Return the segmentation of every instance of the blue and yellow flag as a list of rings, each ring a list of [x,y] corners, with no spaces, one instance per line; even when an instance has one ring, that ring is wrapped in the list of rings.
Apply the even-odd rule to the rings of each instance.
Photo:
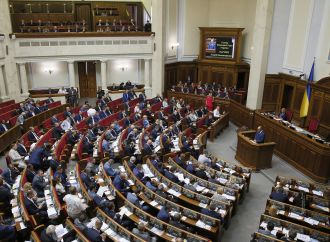
[[[300,117],[306,117],[308,113],[308,109],[311,96],[311,84],[313,80],[314,74],[314,68],[315,62],[314,60],[309,76],[308,81],[303,98],[300,109]]]

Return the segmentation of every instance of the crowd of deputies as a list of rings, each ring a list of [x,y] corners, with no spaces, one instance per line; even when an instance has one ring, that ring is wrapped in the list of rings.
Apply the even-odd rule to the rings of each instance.
[[[186,82],[182,82],[180,81],[175,85],[171,86],[171,91],[175,92],[190,93],[201,95],[211,95],[212,97],[216,97],[229,99],[231,94],[231,93],[235,93],[237,90],[235,86],[233,87],[229,87],[227,90],[227,87],[222,86],[222,84],[216,82],[210,83],[202,83],[201,81],[197,83],[192,82],[189,77]]]
[[[14,112],[14,116],[17,116],[16,125],[20,125],[21,126],[24,124],[25,120],[34,116],[40,113],[48,110],[48,104],[52,103],[55,101],[53,99],[49,97],[44,101],[43,102],[39,101],[40,100],[35,101],[31,98],[28,98],[24,101],[19,104],[19,108],[13,111]],[[1,120],[0,129],[0,135],[3,134],[9,130],[12,126],[9,120],[3,120],[5,119]]]
[[[281,177],[277,177],[274,186],[267,202],[265,212],[261,217],[259,228],[257,232],[251,237],[253,237],[251,241],[301,241],[324,242],[329,241],[330,237],[330,212],[329,208],[330,198],[330,191],[329,187],[294,180]]]
[[[205,107],[194,110],[182,100],[162,98],[158,94],[154,99],[148,100],[144,92],[137,96],[133,89],[127,88],[122,97],[124,105],[122,110],[119,114],[117,120],[123,120],[123,127],[115,120],[106,131],[103,126],[99,125],[99,121],[114,114],[107,104],[112,101],[109,94],[99,93],[96,107],[91,107],[87,101],[75,114],[68,106],[63,115],[65,120],[60,120],[55,114],[50,120],[52,128],[52,142],[46,142],[40,145],[36,145],[41,139],[43,134],[33,127],[24,135],[25,139],[21,139],[12,145],[7,157],[8,167],[2,170],[0,180],[0,202],[5,204],[3,212],[6,219],[9,213],[10,201],[14,196],[11,188],[24,169],[26,170],[26,177],[27,181],[22,188],[24,195],[23,203],[29,214],[37,216],[40,222],[46,226],[40,235],[42,241],[57,241],[54,229],[59,221],[50,219],[47,212],[47,205],[45,201],[45,190],[48,186],[47,179],[51,179],[58,197],[62,204],[66,203],[66,211],[75,224],[90,241],[105,241],[105,235],[100,230],[100,222],[96,222],[90,227],[86,226],[91,215],[87,206],[81,199],[76,188],[69,183],[67,166],[54,155],[54,144],[65,134],[67,135],[67,142],[72,148],[82,137],[83,141],[83,151],[90,155],[86,165],[79,175],[95,205],[100,208],[109,216],[141,238],[153,240],[152,236],[147,232],[144,224],[135,224],[125,217],[119,217],[116,204],[97,194],[99,186],[93,177],[99,173],[99,162],[92,158],[96,140],[104,133],[102,148],[109,153],[109,159],[104,164],[104,170],[113,180],[113,185],[131,202],[145,211],[150,211],[150,206],[141,203],[136,195],[138,191],[130,188],[126,174],[121,172],[115,168],[114,164],[120,161],[111,146],[112,141],[116,140],[123,129],[128,129],[128,133],[124,143],[125,150],[124,155],[130,157],[128,164],[135,176],[141,179],[147,187],[154,190],[161,196],[165,196],[163,186],[145,177],[141,168],[142,156],[135,155],[135,145],[141,131],[150,128],[150,132],[145,132],[143,139],[143,154],[153,155],[161,133],[165,150],[169,152],[174,145],[173,141],[182,130],[175,123],[186,117],[189,124],[196,133],[196,121],[203,116],[207,116],[205,125],[211,125],[220,113],[217,106],[212,113]],[[197,167],[195,163],[187,164],[186,168],[198,177],[208,179],[203,167],[208,159],[204,153],[200,157],[198,152],[192,148],[189,138],[182,137],[183,152],[188,152],[203,163]],[[180,223],[180,215],[170,216],[171,209],[165,206],[155,215],[160,220],[189,231],[194,232],[194,228],[190,228]],[[17,232],[9,218],[0,227],[0,239],[13,239],[21,240],[26,234]],[[157,162],[159,168],[168,179],[175,180],[173,168],[162,167],[159,157],[152,155],[152,162]],[[221,220],[220,214],[215,212],[216,206],[211,203],[209,207],[202,209],[201,213]],[[86,131],[77,130],[76,126],[86,119],[88,115],[87,127]],[[161,108],[157,115],[151,110],[151,106],[156,103],[161,103]],[[129,102],[135,98],[139,100],[134,108],[129,106]],[[223,192],[219,190],[213,197],[220,200]],[[132,124],[141,119],[141,126]],[[164,110],[170,107],[170,111],[165,115]],[[175,200],[173,196],[165,195],[170,199]],[[169,126],[169,119],[175,124]],[[183,241],[179,239],[175,241]]]

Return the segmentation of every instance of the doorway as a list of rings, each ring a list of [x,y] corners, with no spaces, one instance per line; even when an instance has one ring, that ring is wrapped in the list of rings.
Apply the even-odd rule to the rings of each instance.
[[[292,101],[293,95],[294,87],[289,85],[284,85],[282,101],[282,103],[281,107],[286,107],[284,108],[290,109],[292,105]]]
[[[84,3],[80,4],[75,4],[76,20],[78,22],[82,23],[84,19],[86,22],[86,31],[91,31],[92,29],[91,12],[91,5],[87,3]]]
[[[83,98],[92,97],[96,97],[97,88],[96,81],[96,62],[90,61],[86,61],[88,62],[78,62],[79,85],[80,93],[80,97]]]

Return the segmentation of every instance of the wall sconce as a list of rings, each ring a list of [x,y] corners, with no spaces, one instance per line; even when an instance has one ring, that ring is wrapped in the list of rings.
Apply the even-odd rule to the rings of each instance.
[[[49,75],[53,75],[51,74],[55,71],[53,69],[49,69],[45,71],[49,73]]]
[[[174,48],[179,46],[179,43],[172,43],[171,46],[172,51]]]
[[[123,66],[119,68],[121,69],[120,70],[123,72],[127,70],[127,67]]]

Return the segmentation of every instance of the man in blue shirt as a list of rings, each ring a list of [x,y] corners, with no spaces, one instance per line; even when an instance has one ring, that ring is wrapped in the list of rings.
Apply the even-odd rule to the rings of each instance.
[[[127,180],[127,177],[125,173],[119,173],[121,174],[117,175],[113,181],[113,184],[118,191],[124,194],[126,194],[130,189],[129,184]]]
[[[285,121],[287,121],[286,109],[284,108],[282,108],[280,114],[279,113],[279,118],[280,118]]]
[[[201,213],[212,217],[216,219],[218,219],[222,221],[222,218],[220,214],[215,211],[216,207],[217,206],[213,203],[212,202],[209,206],[209,208],[203,208],[201,209]]]
[[[265,139],[265,134],[263,130],[262,131],[262,126],[258,126],[257,131],[255,135],[254,140],[256,143],[264,143]]]
[[[164,222],[169,223],[170,219],[170,215],[169,213],[171,209],[170,209],[169,205],[166,204],[166,205],[162,207],[160,211],[158,212],[157,217],[159,219],[163,221]]]
[[[118,175],[120,173],[115,169],[113,167],[114,160],[112,159],[110,159],[104,163],[104,169],[107,174],[108,175],[114,177]]]

